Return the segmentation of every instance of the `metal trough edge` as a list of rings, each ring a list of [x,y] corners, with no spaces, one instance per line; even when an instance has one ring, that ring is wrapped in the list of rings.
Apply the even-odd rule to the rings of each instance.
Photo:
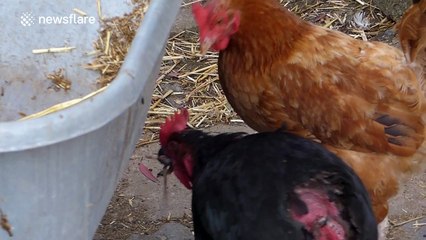
[[[22,121],[0,122],[0,153],[19,151],[50,145],[77,137],[100,128],[121,114],[132,105],[143,98],[143,104],[150,104],[155,79],[159,70],[159,65],[162,59],[166,42],[181,5],[181,0],[152,0],[147,13],[136,35],[123,65],[117,77],[106,90],[91,98],[76,105],[40,118]],[[141,116],[136,116],[145,119],[146,112]],[[136,80],[134,76],[143,76]]]

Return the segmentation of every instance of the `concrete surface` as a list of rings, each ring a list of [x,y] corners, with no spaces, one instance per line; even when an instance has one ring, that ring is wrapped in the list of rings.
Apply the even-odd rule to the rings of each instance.
[[[377,7],[388,17],[394,21],[400,20],[399,19],[408,7],[412,4],[412,0],[372,0],[373,4]]]
[[[154,234],[150,235],[143,236],[143,235],[134,234],[127,240],[190,240],[194,239],[194,238],[193,234],[189,228],[181,224],[177,223],[166,223],[156,232]]]

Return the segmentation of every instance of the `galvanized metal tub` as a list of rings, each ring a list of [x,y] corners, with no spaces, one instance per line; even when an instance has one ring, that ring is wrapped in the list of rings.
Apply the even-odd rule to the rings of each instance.
[[[157,76],[164,51],[164,47],[180,6],[181,0],[153,0],[133,42],[125,61],[116,79],[106,90],[72,107],[35,119],[20,121],[0,121],[0,208],[12,226],[15,240],[80,239],[92,239],[94,234],[112,196],[121,173],[128,161],[140,135],[150,102],[155,80]],[[70,58],[55,54],[55,59],[33,56],[27,51],[36,47],[44,33],[48,35],[50,47],[57,41],[58,28],[22,28],[19,18],[24,10],[30,9],[49,14],[67,14],[74,6],[92,13],[96,11],[96,1],[65,2],[61,1],[54,4],[47,1],[19,1],[7,0],[0,3],[0,15],[9,17],[9,21],[5,22],[6,17],[0,17],[0,27],[3,33],[0,50],[0,85],[3,89],[0,98],[0,111],[4,116],[1,120],[12,120],[16,117],[10,109],[22,109],[29,112],[36,112],[49,105],[86,94],[90,84],[75,84],[74,89],[64,97],[59,94],[45,91],[46,87],[39,87],[42,83],[32,82],[26,85],[23,79],[32,76],[36,80],[42,66],[53,69],[60,63],[66,65],[69,74],[75,78],[96,80],[96,74],[83,70],[75,65],[77,59],[83,57],[82,52],[74,51]],[[85,51],[89,49],[96,38],[99,26],[85,26],[83,30],[71,25],[68,30],[60,30],[72,40],[69,44],[79,43]],[[22,97],[29,92],[41,99],[36,103],[25,102],[28,98]],[[127,4],[125,0],[121,1],[105,0],[102,5],[106,6],[108,2],[114,5]],[[8,234],[0,228],[0,239],[9,239]],[[9,79],[19,74],[21,81]],[[9,69],[15,69],[15,74]]]

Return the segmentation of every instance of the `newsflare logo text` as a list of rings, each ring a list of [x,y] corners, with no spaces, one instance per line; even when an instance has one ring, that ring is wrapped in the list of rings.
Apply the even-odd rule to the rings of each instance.
[[[36,16],[31,12],[23,12],[21,16],[20,17],[20,21],[21,25],[25,27],[29,27],[37,24],[42,25],[67,25],[71,24],[75,25],[90,24],[95,24],[96,20],[96,18],[92,16],[81,16],[74,13],[69,14],[71,15],[63,16]]]

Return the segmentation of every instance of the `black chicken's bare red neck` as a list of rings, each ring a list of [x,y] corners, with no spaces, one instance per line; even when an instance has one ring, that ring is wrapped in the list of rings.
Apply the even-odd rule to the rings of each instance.
[[[294,189],[299,198],[306,206],[307,210],[307,214],[300,214],[294,209],[290,209],[293,218],[303,224],[306,230],[314,236],[316,240],[345,240],[346,238],[347,227],[339,215],[340,211],[335,203],[328,198],[327,194],[317,189],[303,188]]]

